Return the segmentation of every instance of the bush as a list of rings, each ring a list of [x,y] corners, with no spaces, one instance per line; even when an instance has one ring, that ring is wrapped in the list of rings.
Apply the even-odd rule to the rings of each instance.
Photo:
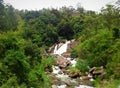
[[[89,71],[89,67],[88,67],[87,63],[83,62],[85,61],[79,60],[78,59],[76,66],[76,68],[80,70],[81,72],[85,72],[84,73]]]
[[[119,88],[120,84],[120,80],[111,80],[106,82],[102,81],[96,82],[96,86],[95,84],[96,88]]]
[[[78,68],[74,67],[69,67],[70,72],[72,73],[72,72],[76,73],[80,73],[80,70]]]
[[[109,74],[111,78],[112,77],[119,79],[117,78],[120,78],[120,51],[119,51],[113,55],[112,60],[113,61],[110,61],[107,65],[108,76]]]
[[[75,51],[77,50],[72,50],[71,53],[71,57],[73,58],[77,58],[78,56],[77,52]]]

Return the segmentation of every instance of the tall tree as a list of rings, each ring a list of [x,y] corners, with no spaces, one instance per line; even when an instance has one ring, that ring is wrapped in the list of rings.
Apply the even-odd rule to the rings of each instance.
[[[15,9],[10,5],[7,5],[5,11],[6,9],[6,16],[8,25],[8,29],[12,29],[13,30],[17,29],[17,25],[18,23],[17,18],[15,13]]]
[[[0,0],[0,30],[4,30],[5,28],[5,22],[6,24],[5,19],[5,10],[3,9],[5,9],[3,4],[3,0]]]
[[[112,5],[107,5],[107,7],[106,8],[102,8],[101,12],[103,16],[103,19],[106,21],[104,23],[105,27],[106,27],[110,30],[115,27],[119,27],[120,23],[119,20],[120,22],[120,18],[119,9]]]

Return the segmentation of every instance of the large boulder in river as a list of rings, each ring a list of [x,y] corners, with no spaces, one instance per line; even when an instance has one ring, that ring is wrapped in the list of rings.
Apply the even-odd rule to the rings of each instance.
[[[104,78],[106,73],[104,68],[103,67],[103,66],[99,67],[95,67],[91,68],[89,72],[93,77],[94,78],[100,77],[102,80]]]
[[[56,61],[56,65],[58,65],[61,69],[64,68],[66,68],[69,64],[70,66],[70,61],[66,59],[62,58],[57,58]]]
[[[90,80],[92,77],[93,76],[89,77],[91,76],[83,76],[79,78],[82,80]]]
[[[79,44],[79,41],[77,41],[74,39],[69,41],[71,42],[68,44],[68,51],[70,51],[74,48]]]
[[[48,51],[49,53],[53,53],[55,46],[56,45],[52,45],[49,49]]]
[[[66,57],[66,58],[71,56],[71,53],[69,52],[66,52],[62,53],[62,56]]]
[[[57,51],[64,43],[59,42],[61,43],[57,44]]]
[[[80,77],[82,75],[78,72],[70,72],[69,75],[69,77],[74,78]]]

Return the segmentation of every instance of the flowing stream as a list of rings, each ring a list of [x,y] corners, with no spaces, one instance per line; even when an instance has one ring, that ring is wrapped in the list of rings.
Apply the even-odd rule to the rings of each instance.
[[[60,66],[53,66],[55,65],[52,66],[53,72],[51,73],[55,74],[56,77],[60,79],[62,84],[58,85],[56,84],[52,85],[52,88],[70,88],[68,87],[67,86],[64,82],[68,82],[72,84],[73,82],[73,84],[77,83],[77,80],[75,79],[70,78],[69,75],[68,75],[61,71],[62,70],[58,67]],[[65,59],[69,60],[71,62],[71,66],[73,66],[73,68],[76,64],[76,60],[75,59],[71,59],[70,57],[65,58],[67,57],[62,56],[62,53],[67,52],[68,45],[70,42],[71,41],[66,41],[62,46],[58,48],[58,47],[57,43],[56,46],[55,46],[53,54],[55,54],[56,56],[56,54],[64,58]],[[90,86],[84,85],[75,85],[74,88],[95,88]]]

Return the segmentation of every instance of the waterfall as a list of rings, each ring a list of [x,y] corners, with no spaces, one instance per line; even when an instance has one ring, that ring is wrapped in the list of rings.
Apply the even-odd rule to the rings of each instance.
[[[54,65],[52,66],[53,72],[52,72],[55,76],[55,77],[60,79],[61,83],[60,84],[56,84],[56,83],[52,85],[52,88],[67,88],[66,82],[67,83],[73,84],[72,83],[77,85],[73,87],[76,88],[93,88],[95,87],[91,87],[86,85],[78,85],[78,81],[77,83],[78,80],[77,79],[73,79],[68,76],[70,75],[65,72],[64,73],[64,69],[62,69],[61,70],[60,65],[63,65],[67,63],[66,60],[63,64],[63,62],[59,62],[62,61],[65,59],[69,61],[70,61],[72,67],[75,67],[76,65],[76,60],[70,57],[64,57],[62,54],[65,52],[67,52],[68,46],[68,44],[72,43],[70,41],[66,41],[63,45],[63,42],[61,46],[61,43],[55,45],[54,49],[53,54],[57,54],[60,56],[58,56],[60,59],[60,61],[58,60],[59,65],[58,63],[58,65]],[[65,67],[65,71],[69,71],[70,70]],[[81,80],[80,77],[79,80]]]
[[[56,54],[57,49],[58,45],[56,43],[53,53]]]
[[[70,41],[66,41],[65,45],[64,43],[58,50],[57,47],[58,45],[55,46],[54,50],[54,54],[56,54],[60,55],[65,52],[67,51],[68,43],[69,45]]]

